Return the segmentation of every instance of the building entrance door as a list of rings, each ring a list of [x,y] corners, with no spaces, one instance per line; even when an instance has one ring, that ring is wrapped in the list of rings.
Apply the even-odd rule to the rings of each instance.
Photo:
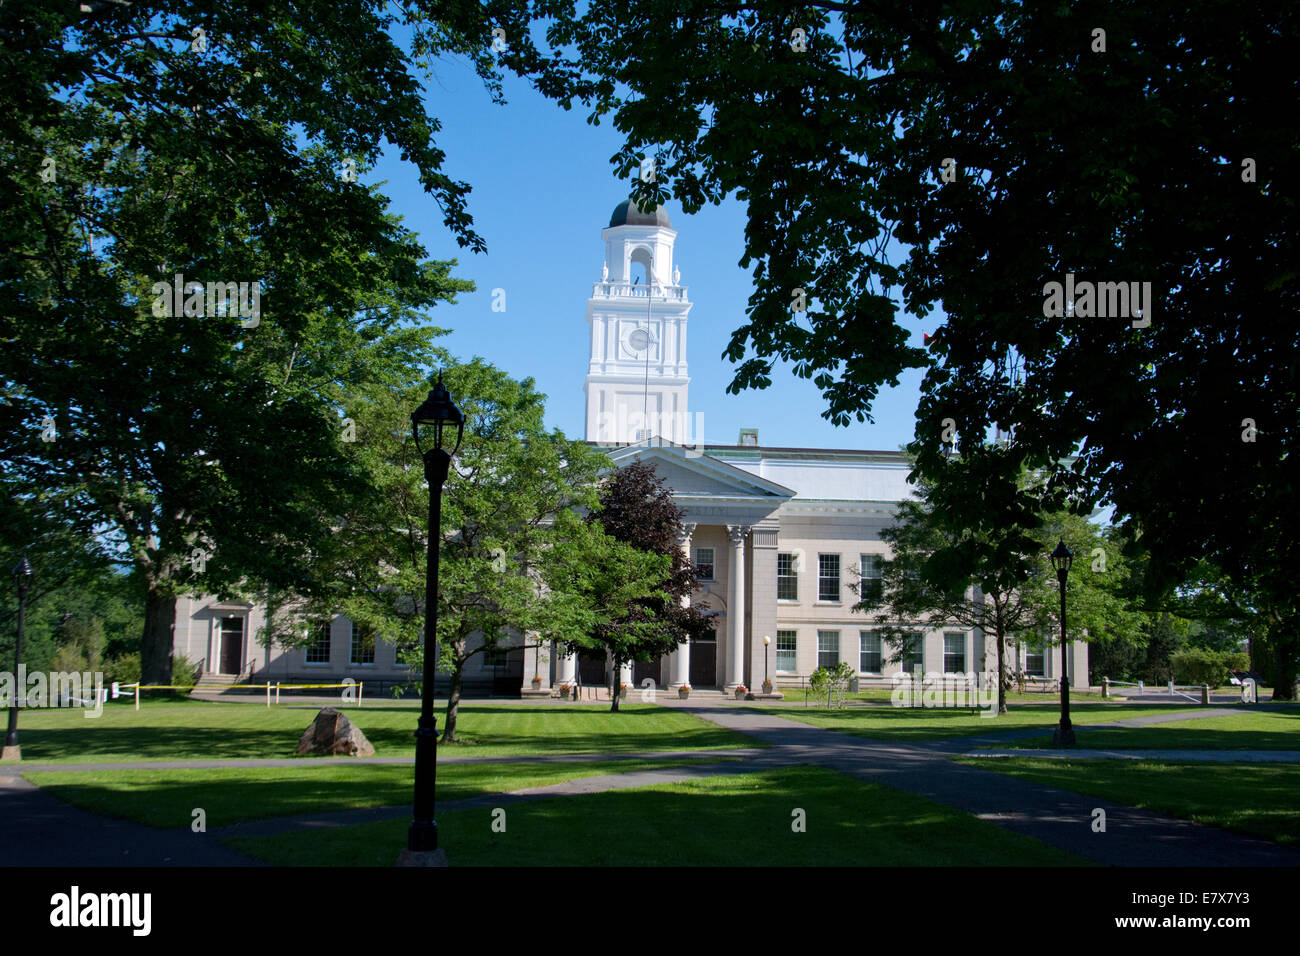
[[[716,635],[709,639],[703,639],[691,642],[689,673],[688,678],[690,686],[694,688],[712,688],[717,686],[716,665]]]
[[[243,617],[226,617],[221,620],[220,674],[238,675],[242,670],[243,646]]]
[[[579,652],[578,662],[579,666],[579,677],[582,684],[589,687],[601,687],[606,685],[606,660],[604,655],[596,656],[589,656]]]
[[[633,665],[633,687],[640,688],[644,679],[649,678],[654,681],[655,688],[661,687],[661,659],[657,658],[650,662],[635,661]]]

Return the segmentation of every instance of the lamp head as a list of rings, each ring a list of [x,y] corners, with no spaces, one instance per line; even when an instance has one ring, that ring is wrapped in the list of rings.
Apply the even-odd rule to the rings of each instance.
[[[1051,553],[1051,560],[1059,581],[1064,582],[1072,565],[1073,552],[1065,545],[1063,539],[1059,539],[1056,549]]]
[[[763,638],[763,642],[765,646],[770,644],[771,638],[765,635]]]
[[[429,450],[436,448],[445,450],[452,457],[459,448],[463,437],[464,415],[452,401],[439,373],[438,379],[426,399],[411,416],[413,434],[418,449],[424,454],[426,450],[421,440],[422,428],[426,439],[432,434],[432,441]]]

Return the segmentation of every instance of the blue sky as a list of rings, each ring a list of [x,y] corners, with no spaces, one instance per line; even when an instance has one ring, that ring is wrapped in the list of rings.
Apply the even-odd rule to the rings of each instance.
[[[476,283],[476,291],[432,312],[437,325],[454,330],[441,342],[460,358],[480,356],[517,378],[533,377],[547,398],[547,424],[580,439],[584,429],[583,385],[587,358],[586,302],[599,275],[604,250],[600,235],[616,205],[628,196],[630,183],[616,178],[609,160],[622,143],[609,121],[591,127],[580,106],[566,112],[511,76],[506,79],[507,106],[495,106],[468,64],[444,58],[435,65],[439,82],[428,84],[427,109],[444,124],[435,141],[446,153],[444,173],[473,185],[468,208],[489,252],[478,255],[459,247],[442,224],[439,207],[420,188],[411,167],[389,153],[361,181],[380,182],[407,226],[418,233],[433,259],[458,258],[455,274]],[[689,321],[690,411],[703,413],[705,443],[735,443],[740,427],[759,427],[762,445],[893,450],[911,440],[921,372],[911,371],[896,388],[883,391],[874,408],[876,423],[837,428],[820,416],[826,405],[817,388],[778,364],[769,389],[726,395],[734,370],[721,356],[732,332],[742,324],[753,280],[740,266],[745,205],[733,199],[688,217],[674,201],[666,206],[677,234],[675,260],[693,305]],[[506,312],[492,312],[492,289],[505,289]],[[907,319],[919,345],[923,324]]]

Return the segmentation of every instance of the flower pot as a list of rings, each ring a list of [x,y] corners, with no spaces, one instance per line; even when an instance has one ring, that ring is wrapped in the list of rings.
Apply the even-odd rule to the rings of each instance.
[[[741,700],[745,699],[747,692],[743,685],[736,688],[735,693],[735,697],[737,700]]]
[[[762,692],[766,695],[771,694],[773,689],[773,685],[769,683],[762,684]]]
[[[681,687],[683,688],[679,688],[678,693],[680,699],[687,699],[689,696],[689,688]]]

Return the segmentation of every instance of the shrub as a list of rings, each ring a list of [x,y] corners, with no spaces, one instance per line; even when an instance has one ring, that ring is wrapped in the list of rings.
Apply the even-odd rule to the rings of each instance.
[[[134,683],[140,681],[141,673],[140,656],[137,652],[117,656],[106,661],[103,666],[105,683],[109,685],[113,682],[126,683]]]
[[[1217,652],[1203,648],[1192,647],[1176,651],[1170,658],[1174,681],[1181,684],[1218,686],[1227,680],[1230,661],[1234,661],[1242,655]]]
[[[173,671],[171,683],[181,689],[180,692],[188,692],[197,684],[200,674],[200,663],[192,661],[183,655],[178,655],[173,658]]]
[[[854,675],[852,668],[845,662],[841,661],[832,668],[819,667],[810,677],[810,689],[817,694],[825,693],[827,697],[827,706],[842,706],[849,682]]]

